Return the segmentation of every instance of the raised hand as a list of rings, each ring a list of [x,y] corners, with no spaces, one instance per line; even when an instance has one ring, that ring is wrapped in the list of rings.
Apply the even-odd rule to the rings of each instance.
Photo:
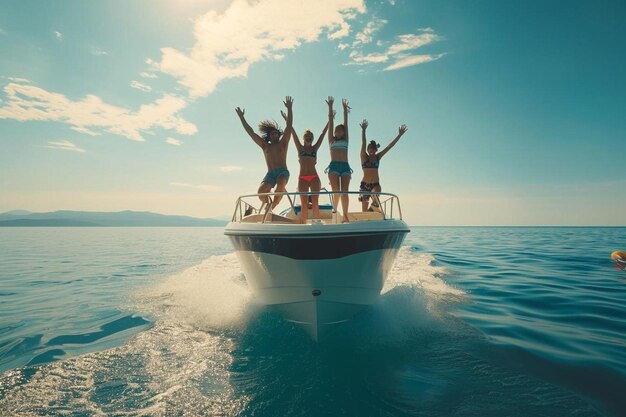
[[[332,96],[328,96],[328,98],[329,99],[325,100],[328,105],[330,109],[332,109],[334,102],[334,98]]]
[[[342,104],[344,111],[345,112],[349,112],[351,108],[349,105],[348,100],[346,99],[342,99]]]
[[[404,124],[399,127],[399,135],[402,136],[408,129],[408,127]]]
[[[333,119],[335,118],[336,114],[336,110],[333,109],[332,111],[332,115]]]
[[[368,121],[366,119],[362,119],[364,120],[360,123],[360,125],[364,131],[367,129],[368,125]]]
[[[284,102],[283,103],[287,109],[291,108],[293,104],[293,98],[290,96],[286,96],[286,98]]]
[[[280,111],[281,115],[286,122],[287,120],[287,114],[283,111],[282,110]]]
[[[235,110],[237,114],[240,118],[242,118],[244,117],[245,109],[241,109],[240,107],[237,107]]]

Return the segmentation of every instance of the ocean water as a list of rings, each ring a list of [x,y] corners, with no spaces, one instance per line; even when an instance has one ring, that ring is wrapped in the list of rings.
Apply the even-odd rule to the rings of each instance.
[[[315,345],[302,330],[255,303],[227,239],[219,228],[1,228],[0,233],[0,416],[438,416],[626,416],[626,272],[615,268],[608,257],[613,250],[626,250],[626,228],[412,228],[378,303]]]

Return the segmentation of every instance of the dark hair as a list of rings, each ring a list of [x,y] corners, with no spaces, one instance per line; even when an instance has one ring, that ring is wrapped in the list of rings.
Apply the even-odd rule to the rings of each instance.
[[[367,147],[369,148],[372,147],[376,147],[374,148],[378,149],[380,148],[380,144],[373,140],[371,140]]]
[[[272,120],[264,120],[259,123],[258,128],[261,133],[261,137],[266,141],[269,141],[271,132],[276,131],[282,136],[283,132],[279,125],[278,125],[276,121]]]

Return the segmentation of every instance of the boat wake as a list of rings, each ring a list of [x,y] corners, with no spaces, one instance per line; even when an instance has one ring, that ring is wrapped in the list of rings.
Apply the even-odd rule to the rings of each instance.
[[[256,305],[247,287],[246,282],[234,253],[224,255],[212,256],[201,263],[169,277],[165,281],[138,292],[135,302],[140,309],[158,317],[194,326],[201,330],[221,332],[240,329],[253,317],[258,313],[260,307]]]
[[[259,319],[259,315],[265,314],[265,307],[256,303],[246,284],[245,278],[240,268],[235,253],[213,256],[199,264],[170,277],[158,284],[139,292],[136,298],[141,310],[162,319],[183,323],[201,330],[234,336],[249,329]],[[407,310],[424,309],[432,312],[442,302],[458,302],[464,299],[465,293],[445,282],[443,278],[450,273],[444,267],[435,265],[435,259],[431,254],[418,252],[409,246],[405,246],[400,249],[395,263],[384,286],[380,301],[372,307],[374,314],[406,314]],[[282,319],[278,316],[274,315],[277,321]]]
[[[431,254],[417,252],[414,248],[407,246],[403,246],[400,250],[390,274],[385,283],[382,293],[384,294],[398,287],[409,287],[420,288],[426,295],[439,299],[444,299],[453,300],[466,295],[463,291],[452,286],[444,281],[443,277],[451,273],[444,267],[435,265],[435,258]]]
[[[442,300],[458,300],[464,294],[442,281],[447,270],[435,265],[433,256],[404,247],[400,252],[378,304],[346,325],[334,341],[337,345],[319,348],[296,326],[254,303],[234,254],[214,256],[137,293],[134,298],[134,309],[154,318],[154,324],[122,346],[47,364],[16,369],[0,375],[0,410],[10,410],[15,415],[52,415],[63,414],[156,416],[185,414],[196,415],[237,415],[261,401],[254,393],[274,377],[297,378],[291,374],[294,361],[303,366],[313,366],[320,360],[327,362],[348,356],[332,353],[338,350],[347,353],[356,346],[361,352],[378,348],[382,342],[397,344],[399,334],[414,333],[406,327],[430,326],[438,319],[434,316],[424,317],[436,311],[435,304]],[[307,384],[321,384],[326,374],[312,374],[320,380],[307,380]],[[257,362],[267,355],[276,359],[270,363]]]

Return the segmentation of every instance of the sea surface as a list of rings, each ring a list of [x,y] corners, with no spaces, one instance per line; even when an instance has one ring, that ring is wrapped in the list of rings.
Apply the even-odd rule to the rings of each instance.
[[[608,258],[613,250],[626,250],[626,228],[416,228],[411,229],[378,303],[315,345],[301,329],[255,303],[230,245],[221,228],[0,228],[0,416],[532,416],[626,416],[626,271],[617,269]]]

